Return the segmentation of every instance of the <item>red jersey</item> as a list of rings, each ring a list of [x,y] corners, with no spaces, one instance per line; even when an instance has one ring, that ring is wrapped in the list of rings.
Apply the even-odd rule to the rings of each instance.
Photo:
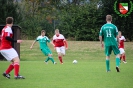
[[[1,43],[0,50],[7,49],[8,49],[12,48],[12,44],[11,41],[7,40],[6,37],[8,36],[12,38],[13,34],[11,27],[7,26],[6,26],[2,29],[1,38]]]
[[[122,37],[119,37],[119,48],[123,48],[124,50],[124,41],[126,41],[125,37],[124,36],[120,36]]]
[[[55,45],[55,47],[59,47],[64,46],[64,43],[65,39],[63,35],[61,34],[58,35],[60,36],[54,35],[53,38],[53,42]]]

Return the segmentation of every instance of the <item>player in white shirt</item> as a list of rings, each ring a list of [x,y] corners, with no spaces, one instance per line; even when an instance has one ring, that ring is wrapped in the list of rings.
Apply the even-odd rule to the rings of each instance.
[[[119,38],[119,48],[121,56],[120,55],[120,60],[123,60],[124,63],[127,63],[126,60],[124,47],[124,43],[126,40],[124,36],[122,35],[121,31],[118,32]]]
[[[55,48],[58,54],[58,58],[59,58],[61,64],[63,64],[63,62],[62,58],[65,54],[65,50],[68,49],[67,41],[66,41],[65,37],[61,34],[60,33],[58,29],[55,30],[55,35],[53,37],[53,42],[55,46]]]

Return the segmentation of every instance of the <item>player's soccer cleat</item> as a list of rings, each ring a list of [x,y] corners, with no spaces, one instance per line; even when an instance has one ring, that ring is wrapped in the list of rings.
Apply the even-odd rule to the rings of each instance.
[[[122,62],[126,64],[128,62],[124,61]]]
[[[3,73],[3,76],[9,79],[10,79],[10,74]]]
[[[17,76],[13,78],[18,79],[24,79],[26,78],[20,75]]]
[[[107,70],[106,72],[111,72],[111,70]]]
[[[45,64],[48,64],[48,62],[44,61]]]
[[[119,67],[116,67],[117,72],[121,72],[120,71]]]
[[[55,61],[54,64],[57,64]]]

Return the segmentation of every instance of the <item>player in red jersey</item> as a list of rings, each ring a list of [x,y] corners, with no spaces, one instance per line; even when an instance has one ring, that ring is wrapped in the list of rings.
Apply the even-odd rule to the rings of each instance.
[[[55,30],[55,35],[53,37],[53,42],[55,46],[55,48],[58,54],[58,58],[59,58],[61,64],[63,64],[63,62],[62,58],[65,54],[65,50],[68,49],[68,45],[66,40],[64,36],[61,34],[60,33],[58,29]]]
[[[20,65],[19,67],[20,60],[18,54],[14,48],[12,46],[12,42],[20,43],[23,41],[21,40],[15,40],[12,38],[13,34],[11,27],[12,27],[13,23],[13,18],[11,17],[7,17],[6,20],[6,25],[2,30],[1,36],[1,40],[0,53],[9,61],[11,61],[11,63],[7,69],[3,74],[3,76],[9,79],[10,79],[10,74],[9,74],[14,68],[14,75],[15,77],[13,78],[18,79],[24,79],[24,77],[19,75],[19,69]]]
[[[119,48],[121,56],[120,55],[120,60],[123,60],[124,63],[127,63],[126,60],[125,56],[124,43],[126,40],[124,36],[122,35],[121,31],[118,32],[119,38]]]

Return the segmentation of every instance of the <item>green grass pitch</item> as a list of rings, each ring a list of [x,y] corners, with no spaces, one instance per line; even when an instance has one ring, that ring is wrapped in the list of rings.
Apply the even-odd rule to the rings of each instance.
[[[112,52],[110,64],[111,68],[111,72],[106,73],[105,64],[105,60],[104,49],[100,47],[100,43],[99,42],[79,41],[68,41],[68,45],[69,49],[66,51],[66,55],[67,56],[63,57],[64,64],[60,64],[58,58],[57,59],[57,54],[54,49],[52,45],[48,44],[51,49],[53,53],[53,57],[57,63],[55,66],[50,60],[47,65],[43,62],[46,58],[39,49],[39,45],[37,42],[31,51],[29,47],[33,41],[34,40],[24,40],[22,44],[21,45],[21,51],[20,74],[24,76],[27,79],[15,80],[14,77],[14,69],[11,73],[11,79],[7,79],[2,76],[2,74],[5,70],[8,67],[9,63],[8,61],[0,61],[0,75],[1,73],[0,80],[0,88],[133,88],[132,86],[133,78],[133,53],[132,55],[133,49],[133,43],[131,42],[125,42],[125,48],[126,54],[127,64],[121,63],[120,66],[120,73],[117,73],[115,69],[115,57],[113,53]],[[75,58],[78,62],[77,64],[72,64],[72,62]]]

